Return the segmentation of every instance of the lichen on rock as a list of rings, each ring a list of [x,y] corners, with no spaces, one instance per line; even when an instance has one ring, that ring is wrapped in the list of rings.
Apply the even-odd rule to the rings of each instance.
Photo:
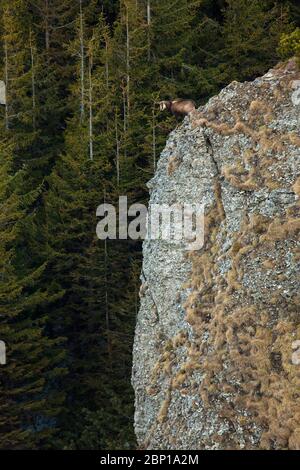
[[[196,112],[171,134],[159,161],[154,178],[149,182],[150,202],[162,204],[205,203],[205,246],[199,251],[187,253],[178,244],[160,240],[145,241],[143,271],[147,279],[147,289],[143,291],[137,323],[134,348],[133,383],[136,396],[135,429],[140,448],[156,449],[300,449],[300,382],[299,349],[295,346],[300,340],[299,282],[300,140],[300,106],[292,98],[300,75],[294,60],[273,69],[264,76],[252,82],[240,83],[234,82]]]

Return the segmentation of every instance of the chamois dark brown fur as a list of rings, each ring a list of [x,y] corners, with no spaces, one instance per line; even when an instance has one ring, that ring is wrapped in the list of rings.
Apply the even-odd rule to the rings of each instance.
[[[194,101],[186,99],[175,99],[177,100],[167,101],[161,101],[160,104],[160,110],[162,111],[167,110],[173,115],[177,118],[180,117],[189,115],[190,113],[196,109],[196,106]]]

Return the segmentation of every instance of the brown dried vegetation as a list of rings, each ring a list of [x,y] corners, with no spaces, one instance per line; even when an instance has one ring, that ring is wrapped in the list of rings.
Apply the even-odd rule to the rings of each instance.
[[[191,348],[198,353],[193,355],[193,361],[204,374],[199,392],[205,407],[217,409],[225,421],[243,427],[246,448],[252,449],[254,429],[260,436],[260,449],[300,449],[300,369],[291,362],[293,340],[300,339],[299,296],[295,295],[288,299],[284,299],[280,290],[272,295],[266,294],[264,301],[256,302],[243,283],[245,261],[259,256],[262,260],[261,267],[273,273],[281,260],[276,254],[282,242],[299,240],[300,224],[299,215],[300,177],[291,188],[298,197],[294,206],[287,209],[284,216],[271,219],[258,214],[245,217],[240,230],[236,235],[229,253],[232,268],[223,276],[219,275],[218,264],[223,257],[220,240],[216,235],[220,228],[224,215],[217,208],[221,206],[220,193],[216,192],[216,203],[206,218],[206,231],[208,235],[204,249],[199,253],[192,253],[193,273],[191,284],[192,292],[186,306],[186,319],[193,327],[198,343]],[[208,127],[223,135],[242,133],[253,140],[253,150],[247,150],[239,162],[222,168],[222,176],[233,186],[244,191],[254,191],[263,186],[272,189],[280,187],[279,178],[275,170],[270,173],[270,166],[287,145],[300,146],[300,137],[295,133],[277,135],[265,126],[257,130],[248,126],[248,122],[237,121],[233,128],[224,123],[210,122],[202,118],[195,124]],[[249,122],[254,122],[253,117],[262,114],[271,118],[272,110],[264,103],[257,100],[251,103],[249,111]],[[221,448],[238,448],[233,434],[225,434],[217,438]],[[277,274],[278,282],[285,279],[285,274]],[[300,254],[295,251],[295,259]],[[274,253],[274,258],[270,257],[270,253]]]
[[[169,159],[167,170],[168,176],[172,176],[174,172],[178,169],[181,163],[181,159],[178,156],[174,155],[176,156],[171,156]]]

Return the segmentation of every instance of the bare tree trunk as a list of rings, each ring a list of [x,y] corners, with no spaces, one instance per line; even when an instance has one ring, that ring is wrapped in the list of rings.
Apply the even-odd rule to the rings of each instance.
[[[116,144],[116,161],[117,179],[117,184],[119,187],[120,177],[120,143],[119,139],[118,126],[117,113],[115,110],[115,126]]]
[[[85,113],[84,104],[84,96],[85,92],[84,87],[84,32],[83,19],[82,4],[82,0],[79,0],[80,12],[80,55],[81,63],[80,67],[81,91],[80,114],[80,121],[82,122],[84,118],[84,111]]]
[[[50,45],[50,40],[49,21],[49,0],[45,0],[45,38],[46,50],[49,51]]]
[[[156,167],[156,129],[155,110],[155,106],[154,104],[152,111],[152,142],[153,160],[153,167],[155,173]]]
[[[105,37],[105,67],[106,83],[106,87],[108,91],[109,85],[109,72],[108,55],[108,39],[109,38]]]
[[[93,160],[94,156],[93,143],[93,95],[92,74],[92,70],[93,62],[92,53],[90,53],[89,60],[89,150],[90,160]]]
[[[105,271],[105,306],[106,326],[107,342],[108,356],[111,364],[111,349],[110,328],[110,319],[109,315],[108,296],[108,288],[107,267],[107,259],[108,255],[107,250],[107,241],[106,239],[104,243],[105,245],[104,249],[104,253],[105,261],[104,259]]]
[[[127,155],[127,133],[128,125],[127,116],[128,118],[127,109],[126,90],[125,86],[123,89],[123,121],[124,139],[125,143],[124,148],[124,156],[126,159]]]
[[[123,104],[123,123],[124,131],[125,135],[127,131],[127,106],[126,91],[126,87],[124,86],[122,86]]]
[[[8,103],[9,99],[8,97],[9,87],[9,81],[8,62],[8,49],[6,39],[4,43],[5,59],[5,126],[8,131],[9,127],[9,107]]]
[[[151,24],[151,0],[147,0],[147,23],[149,27]]]
[[[108,259],[107,240],[105,240],[104,243],[104,268],[105,290],[105,311],[106,325],[107,345],[107,349],[109,361],[110,369],[112,366],[112,346],[111,342],[110,321],[109,311],[108,294]],[[104,191],[104,205],[106,201],[106,195]]]
[[[35,131],[36,127],[36,96],[35,75],[35,67],[34,52],[34,48],[32,38],[32,31],[30,31],[30,43],[31,63],[31,71],[32,91],[32,118],[33,128]]]
[[[126,14],[126,73],[127,91],[127,113],[129,119],[130,109],[130,43],[129,22],[129,16],[128,7],[126,3],[125,2]]]
[[[150,33],[151,23],[151,0],[147,0],[147,17],[148,35],[148,58],[149,62],[151,58],[151,37]]]

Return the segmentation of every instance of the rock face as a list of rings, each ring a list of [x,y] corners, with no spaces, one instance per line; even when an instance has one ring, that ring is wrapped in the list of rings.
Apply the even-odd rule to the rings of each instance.
[[[253,82],[231,84],[183,123],[180,128],[172,132],[159,161],[155,177],[149,182],[150,204],[205,203],[205,245],[200,251],[186,252],[179,244],[162,240],[144,242],[144,257],[140,309],[137,322],[134,350],[133,383],[136,396],[135,428],[139,446],[148,449],[300,449],[300,345],[299,274],[300,118],[299,85],[300,75],[294,61],[277,67]]]

